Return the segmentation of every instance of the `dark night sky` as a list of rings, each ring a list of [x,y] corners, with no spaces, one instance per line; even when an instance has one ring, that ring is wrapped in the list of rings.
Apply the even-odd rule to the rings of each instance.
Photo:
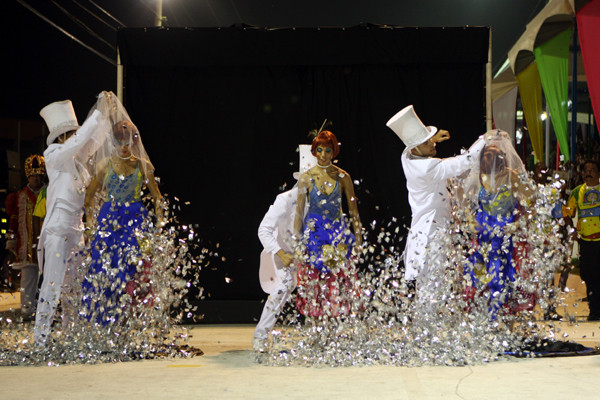
[[[492,26],[494,72],[499,69],[508,51],[524,30],[526,23],[546,4],[543,0],[259,0],[163,0],[163,14],[167,17],[166,26],[179,27],[224,27],[242,23],[258,26],[304,27],[353,26],[364,23],[404,26]],[[0,10],[4,19],[0,32],[4,56],[3,92],[0,101],[0,117],[19,118],[37,120],[39,110],[45,105],[58,99],[73,98],[79,118],[83,119],[94,101],[94,95],[103,90],[116,90],[116,67],[75,42],[27,9],[16,0],[1,0]],[[95,0],[96,3],[128,27],[152,26],[154,22],[155,0]],[[90,34],[68,17],[50,0],[22,0],[79,39],[112,59],[116,58],[114,50]],[[108,27],[83,10],[78,4],[99,14],[103,14],[87,0],[53,0],[111,44],[116,43],[116,31]],[[111,20],[114,27],[119,25]]]

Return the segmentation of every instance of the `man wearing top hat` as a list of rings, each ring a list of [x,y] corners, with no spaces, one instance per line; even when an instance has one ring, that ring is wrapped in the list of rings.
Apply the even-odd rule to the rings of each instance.
[[[37,346],[43,346],[47,341],[64,280],[67,260],[71,253],[83,240],[83,228],[82,223],[85,183],[85,174],[81,174],[81,168],[100,145],[99,138],[94,137],[99,127],[100,112],[96,109],[80,128],[70,99],[48,104],[39,112],[49,128],[49,135],[46,142],[48,146],[44,153],[49,181],[46,202],[46,215],[42,228],[38,248],[38,261],[43,274],[43,280],[38,301],[34,333]]]
[[[447,179],[458,176],[469,169],[477,166],[480,151],[485,145],[485,140],[478,140],[465,154],[445,159],[436,158],[436,144],[451,138],[447,130],[439,130],[433,126],[425,126],[417,116],[412,105],[404,108],[390,119],[386,125],[393,130],[406,146],[401,158],[406,180],[412,214],[412,220],[404,252],[405,280],[417,282],[417,291],[427,277],[428,271],[442,255],[435,251],[427,253],[437,229],[442,227],[449,218],[450,212],[447,191]]]
[[[253,349],[260,352],[265,351],[265,343],[269,332],[273,328],[282,309],[288,300],[297,283],[296,278],[297,269],[294,263],[292,236],[296,210],[296,201],[298,197],[298,186],[296,185],[291,189],[278,195],[261,222],[258,231],[258,235],[264,249],[261,255],[259,274],[262,288],[269,296],[265,304],[259,321],[254,332]],[[300,161],[299,172],[294,172],[294,178],[298,179],[302,173],[317,165],[317,161],[311,152],[311,145],[299,145]]]

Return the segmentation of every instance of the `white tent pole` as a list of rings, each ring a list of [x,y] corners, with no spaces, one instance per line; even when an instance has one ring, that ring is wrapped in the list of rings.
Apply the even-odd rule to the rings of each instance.
[[[550,121],[549,108],[547,103],[546,105],[546,109],[545,130],[545,162],[546,166],[550,166],[550,158],[549,160],[550,154]]]
[[[486,66],[486,130],[492,130],[492,28],[490,25],[489,32],[488,59]]]
[[[574,18],[573,29],[573,36],[572,49],[573,47],[572,55],[572,71],[571,94],[572,107],[571,112],[571,121],[570,144],[570,157],[572,162],[576,164],[577,144],[576,138],[577,132],[577,106],[578,102],[577,95],[577,65],[578,39],[577,22]]]
[[[119,48],[117,46],[117,97],[122,104],[123,102],[123,65],[121,64]]]
[[[156,26],[160,27],[161,26],[163,25],[162,3],[162,0],[157,0],[156,7]]]

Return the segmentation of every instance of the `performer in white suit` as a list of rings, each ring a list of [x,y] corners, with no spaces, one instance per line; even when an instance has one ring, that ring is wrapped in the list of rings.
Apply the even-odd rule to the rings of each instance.
[[[434,250],[427,252],[429,246],[438,228],[442,227],[449,218],[450,214],[447,187],[447,179],[458,176],[469,169],[477,166],[479,154],[486,142],[480,137],[466,153],[455,157],[443,159],[435,158],[436,152],[436,144],[450,138],[449,132],[432,126],[425,126],[416,115],[412,105],[401,110],[387,122],[387,126],[391,128],[406,146],[401,158],[409,193],[409,201],[412,213],[412,221],[406,244],[404,255],[405,277],[407,281],[417,281],[417,291],[420,284],[420,278],[426,278],[427,270],[443,255]]]
[[[83,228],[82,219],[84,203],[84,191],[90,177],[85,165],[104,138],[98,133],[103,129],[98,125],[101,114],[97,109],[88,117],[83,126],[79,126],[71,101],[66,100],[49,104],[41,110],[40,114],[47,124],[50,133],[47,139],[48,147],[44,153],[49,181],[46,204],[47,212],[42,228],[38,249],[38,261],[43,274],[43,280],[38,301],[34,333],[36,345],[43,346],[47,341],[64,280],[67,260],[71,253],[83,240]],[[99,97],[98,103],[106,101],[104,91]]]
[[[292,236],[296,210],[296,203],[298,195],[298,189],[296,184],[291,190],[279,194],[265,215],[258,229],[258,235],[264,249],[261,255],[260,275],[261,285],[266,293],[270,294],[266,302],[254,333],[253,346],[254,351],[265,351],[265,342],[269,333],[275,325],[277,318],[296,286],[296,276],[297,272],[292,247]],[[303,173],[317,164],[317,160],[311,153],[311,145],[299,145],[300,159],[300,173],[293,173],[296,180]]]

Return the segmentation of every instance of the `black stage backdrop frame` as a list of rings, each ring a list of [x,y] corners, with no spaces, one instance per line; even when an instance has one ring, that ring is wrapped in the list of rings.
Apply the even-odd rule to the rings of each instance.
[[[262,248],[257,237],[257,226],[279,192],[293,187],[292,173],[298,169],[297,144],[310,143],[307,131],[319,127],[326,117],[334,124],[330,128],[342,143],[338,165],[352,176],[359,201],[359,211],[364,225],[389,223],[395,216],[400,224],[410,225],[410,210],[400,158],[404,145],[384,123],[405,105],[413,104],[423,122],[450,130],[453,139],[438,146],[439,156],[450,156],[469,146],[485,129],[485,66],[488,57],[489,27],[428,28],[363,25],[350,28],[262,28],[243,25],[226,28],[129,28],[118,31],[118,44],[125,71],[125,106],[138,127],[161,182],[161,191],[181,200],[180,222],[194,226],[203,247],[215,253],[200,276],[207,300],[198,301],[202,322],[251,322],[257,320],[266,295],[261,291],[258,279],[259,254]]]

